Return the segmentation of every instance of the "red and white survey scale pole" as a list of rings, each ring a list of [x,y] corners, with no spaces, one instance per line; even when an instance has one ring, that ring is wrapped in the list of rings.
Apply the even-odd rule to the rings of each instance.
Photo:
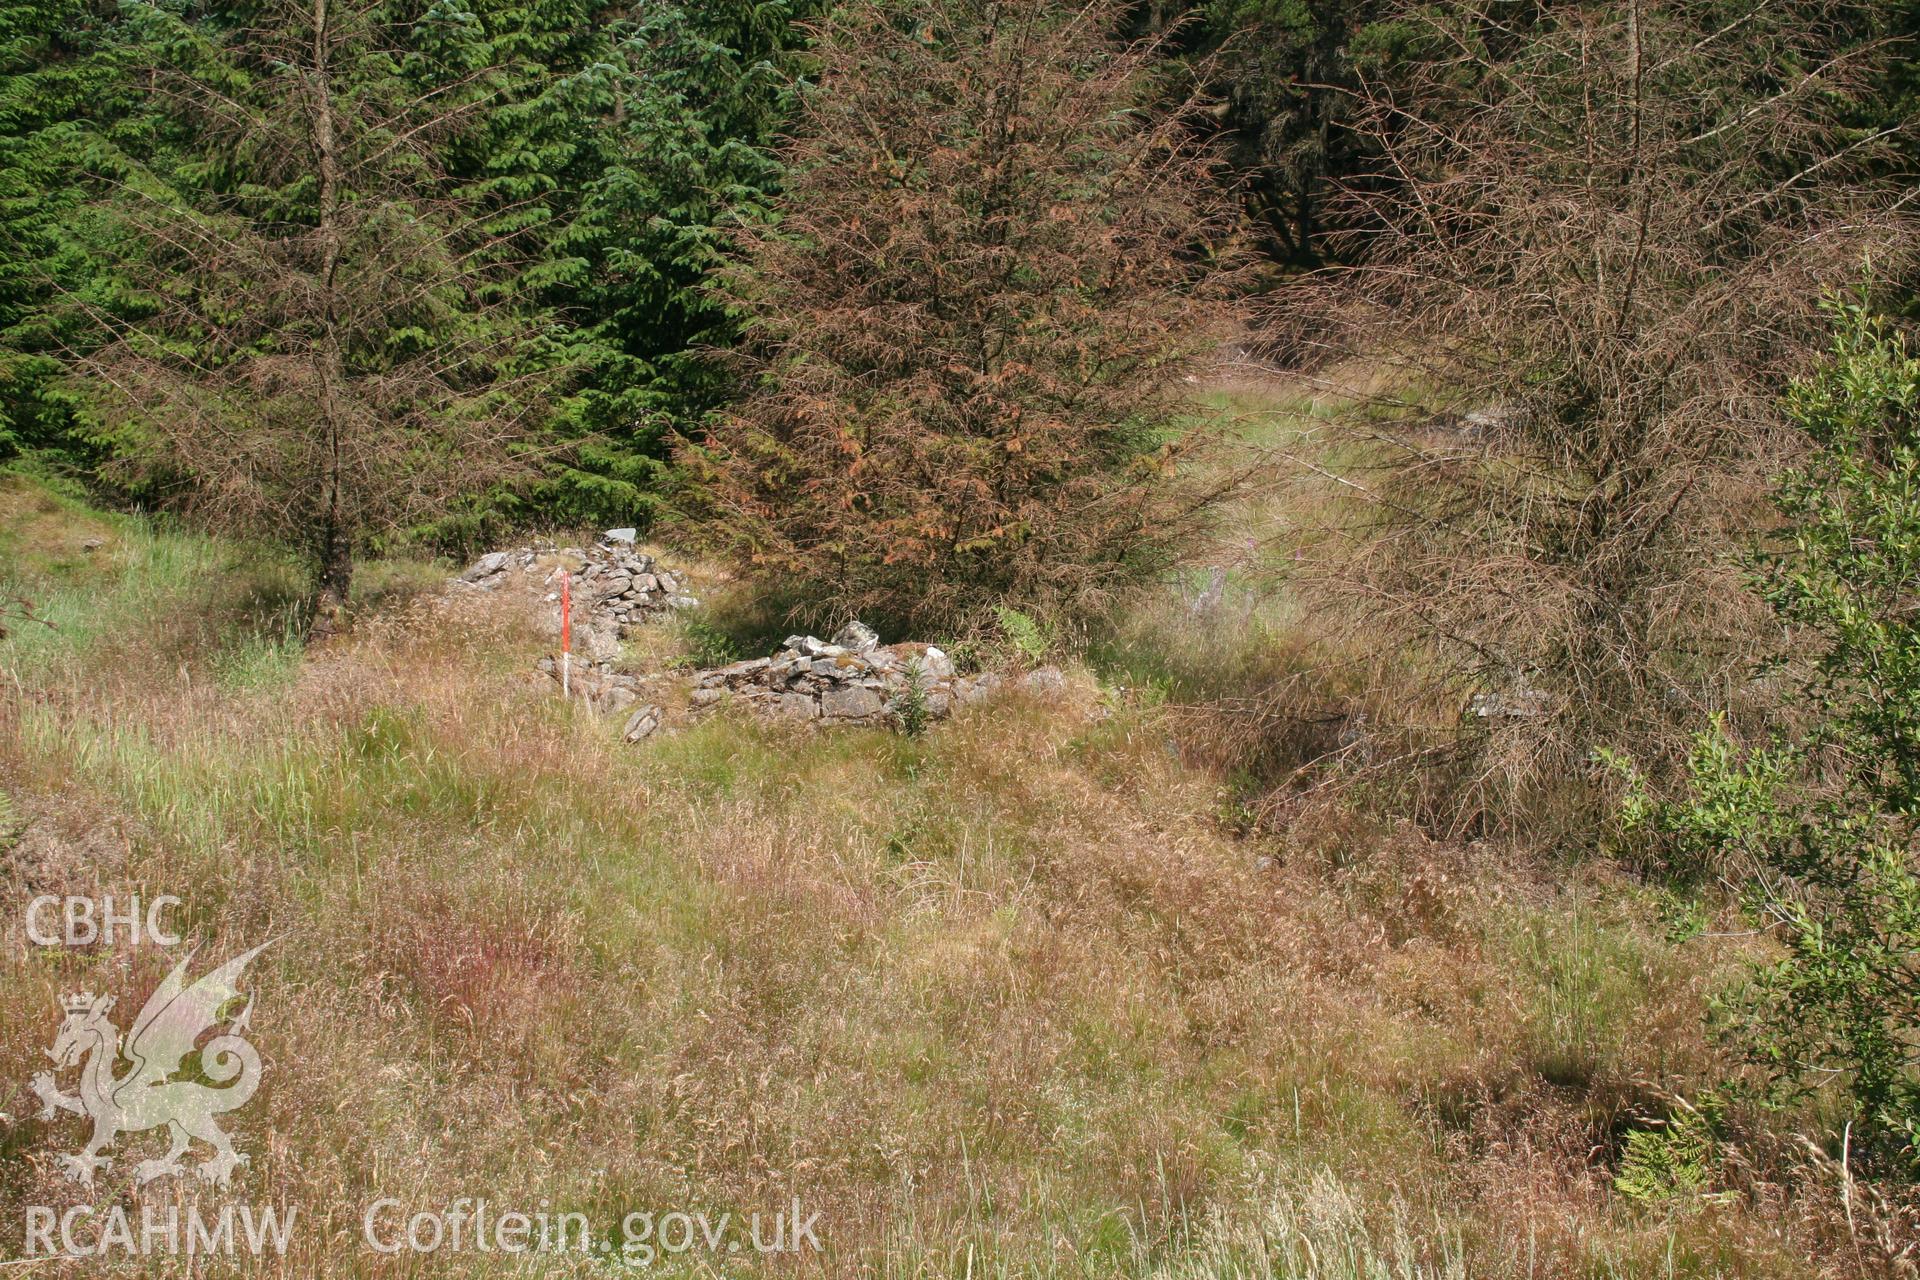
[[[560,610],[562,653],[561,663],[563,699],[570,697],[570,572],[563,567],[560,572]]]

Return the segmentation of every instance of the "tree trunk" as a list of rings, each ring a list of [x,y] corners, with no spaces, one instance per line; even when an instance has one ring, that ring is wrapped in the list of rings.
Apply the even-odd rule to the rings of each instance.
[[[343,619],[353,569],[350,513],[342,491],[347,425],[341,398],[346,376],[339,335],[336,284],[341,251],[339,222],[340,174],[330,90],[330,60],[327,0],[315,0],[311,92],[309,96],[311,139],[318,181],[316,236],[320,248],[321,330],[313,352],[325,436],[320,574],[315,630],[324,633],[335,630]]]
[[[1318,262],[1314,244],[1315,232],[1312,201],[1312,176],[1303,176],[1299,181],[1297,193],[1297,231],[1296,242],[1300,258],[1306,263],[1313,264]]]
[[[315,625],[331,631],[341,622],[346,608],[354,567],[351,545],[343,530],[335,526],[328,528],[321,545],[321,559]]]

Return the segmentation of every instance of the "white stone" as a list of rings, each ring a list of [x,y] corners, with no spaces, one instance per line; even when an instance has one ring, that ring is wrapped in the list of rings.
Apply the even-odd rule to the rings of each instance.
[[[658,708],[650,705],[640,707],[627,721],[622,733],[623,740],[630,743],[642,740],[658,730],[661,723],[661,714]]]
[[[832,643],[855,653],[865,653],[879,647],[880,639],[878,633],[855,618],[845,625],[833,638]]]
[[[878,716],[885,708],[879,693],[858,684],[846,687],[827,691],[820,698],[820,710],[823,717],[859,720]]]
[[[493,552],[482,556],[468,569],[461,575],[462,579],[469,582],[475,582],[499,572],[506,567],[509,557],[506,552]]]

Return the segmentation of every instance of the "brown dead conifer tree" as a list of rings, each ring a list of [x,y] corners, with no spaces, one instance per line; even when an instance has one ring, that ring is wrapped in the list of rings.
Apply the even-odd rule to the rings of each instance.
[[[750,236],[732,288],[753,317],[749,369],[758,389],[687,458],[701,487],[699,521],[759,576],[798,588],[817,615],[869,614],[892,625],[972,628],[998,603],[1067,614],[1167,560],[1213,496],[1183,463],[1196,442],[1183,378],[1207,356],[1226,321],[1224,255],[1232,215],[1184,109],[1152,110],[1154,47],[1117,41],[1121,5],[1104,0],[1064,7],[1041,0],[920,0],[910,5],[853,4],[820,33],[818,85],[809,98],[778,226]]]
[[[1524,789],[1583,776],[1595,746],[1627,746],[1645,760],[1671,759],[1710,712],[1742,704],[1754,659],[1771,645],[1736,555],[1764,519],[1764,480],[1796,446],[1777,403],[1787,378],[1822,345],[1821,292],[1857,279],[1863,257],[1897,269],[1910,244],[1899,188],[1876,179],[1890,132],[1849,124],[1849,100],[1887,48],[1860,41],[1842,4],[1731,5],[1715,0],[1406,4],[1357,51],[1364,84],[1355,120],[1381,158],[1381,170],[1347,186],[1341,212],[1358,266],[1281,292],[1281,306],[1328,335],[1332,366],[1394,390],[1362,397],[1334,471],[1363,514],[1316,577],[1349,605],[1357,633],[1437,678],[1435,707],[1454,709],[1474,761],[1456,818]]]
[[[79,362],[117,439],[122,472],[154,486],[212,530],[269,537],[298,549],[313,566],[319,627],[329,627],[345,602],[356,558],[372,536],[438,512],[449,499],[518,474],[516,455],[556,369],[531,351],[539,329],[515,311],[505,283],[513,246],[450,179],[437,158],[482,102],[485,70],[430,75],[404,70],[389,13],[366,0],[268,0],[243,25],[211,30],[154,5],[136,9],[153,94],[184,140],[151,163],[102,166],[108,196],[93,213],[119,240],[125,275],[147,315],[117,325],[112,340]]]

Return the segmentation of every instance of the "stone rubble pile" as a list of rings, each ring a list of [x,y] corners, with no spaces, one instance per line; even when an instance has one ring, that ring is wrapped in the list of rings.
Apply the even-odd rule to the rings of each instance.
[[[905,717],[916,685],[927,719],[945,718],[954,707],[986,699],[1002,682],[997,674],[958,675],[950,658],[937,647],[912,642],[883,646],[871,629],[855,621],[827,642],[810,635],[789,636],[774,655],[703,671],[696,676],[690,700],[696,713],[712,709],[731,697],[765,714],[826,724],[895,724]]]
[[[687,677],[643,676],[617,670],[621,643],[633,629],[667,612],[697,607],[684,573],[668,569],[635,547],[635,529],[613,529],[590,548],[530,546],[484,554],[453,581],[456,589],[491,592],[532,587],[539,596],[541,625],[557,638],[561,570],[573,573],[573,650],[565,669],[568,692],[602,716],[625,715],[622,738],[631,743],[653,735],[666,721],[662,683],[687,689]],[[883,645],[874,630],[854,620],[827,642],[809,634],[789,636],[774,655],[693,673],[687,711],[697,717],[729,702],[768,716],[831,725],[901,726],[917,714],[930,721],[947,717],[957,707],[988,699],[1009,682],[997,673],[959,674],[948,654],[923,642]],[[1058,668],[1044,667],[1021,676],[1014,684],[1030,693],[1049,696],[1065,693],[1067,682]],[[537,670],[560,685],[564,666],[556,654],[539,659]]]
[[[635,675],[613,671],[601,665],[581,661],[576,654],[567,679],[570,696],[585,701],[594,712],[607,715],[619,714],[638,704],[654,682]],[[558,684],[562,677],[561,663],[555,656],[541,657],[535,667]]]
[[[697,718],[731,702],[763,715],[827,725],[901,726],[908,720],[916,689],[926,720],[944,719],[958,706],[979,702],[1010,686],[1041,696],[1063,695],[1068,687],[1063,673],[1053,666],[1033,670],[1011,682],[996,673],[958,674],[950,657],[937,647],[913,642],[883,646],[871,629],[855,621],[827,642],[811,635],[789,637],[774,655],[693,673],[687,701],[689,714]],[[637,742],[654,734],[667,720],[656,698],[666,701],[662,683],[687,688],[687,677],[635,675],[576,660],[569,676],[570,693],[601,715],[627,715],[621,733],[624,741]],[[537,669],[558,684],[562,664],[551,654],[539,660]]]
[[[559,570],[564,568],[573,574],[573,625],[576,633],[575,664],[606,668],[631,630],[666,612],[696,607],[699,601],[687,591],[687,575],[658,564],[653,557],[634,549],[635,529],[611,529],[591,548],[526,547],[484,555],[455,579],[458,585],[491,592],[540,572],[539,586],[545,590],[544,604],[558,603]],[[557,611],[547,610],[541,620],[557,629]]]

